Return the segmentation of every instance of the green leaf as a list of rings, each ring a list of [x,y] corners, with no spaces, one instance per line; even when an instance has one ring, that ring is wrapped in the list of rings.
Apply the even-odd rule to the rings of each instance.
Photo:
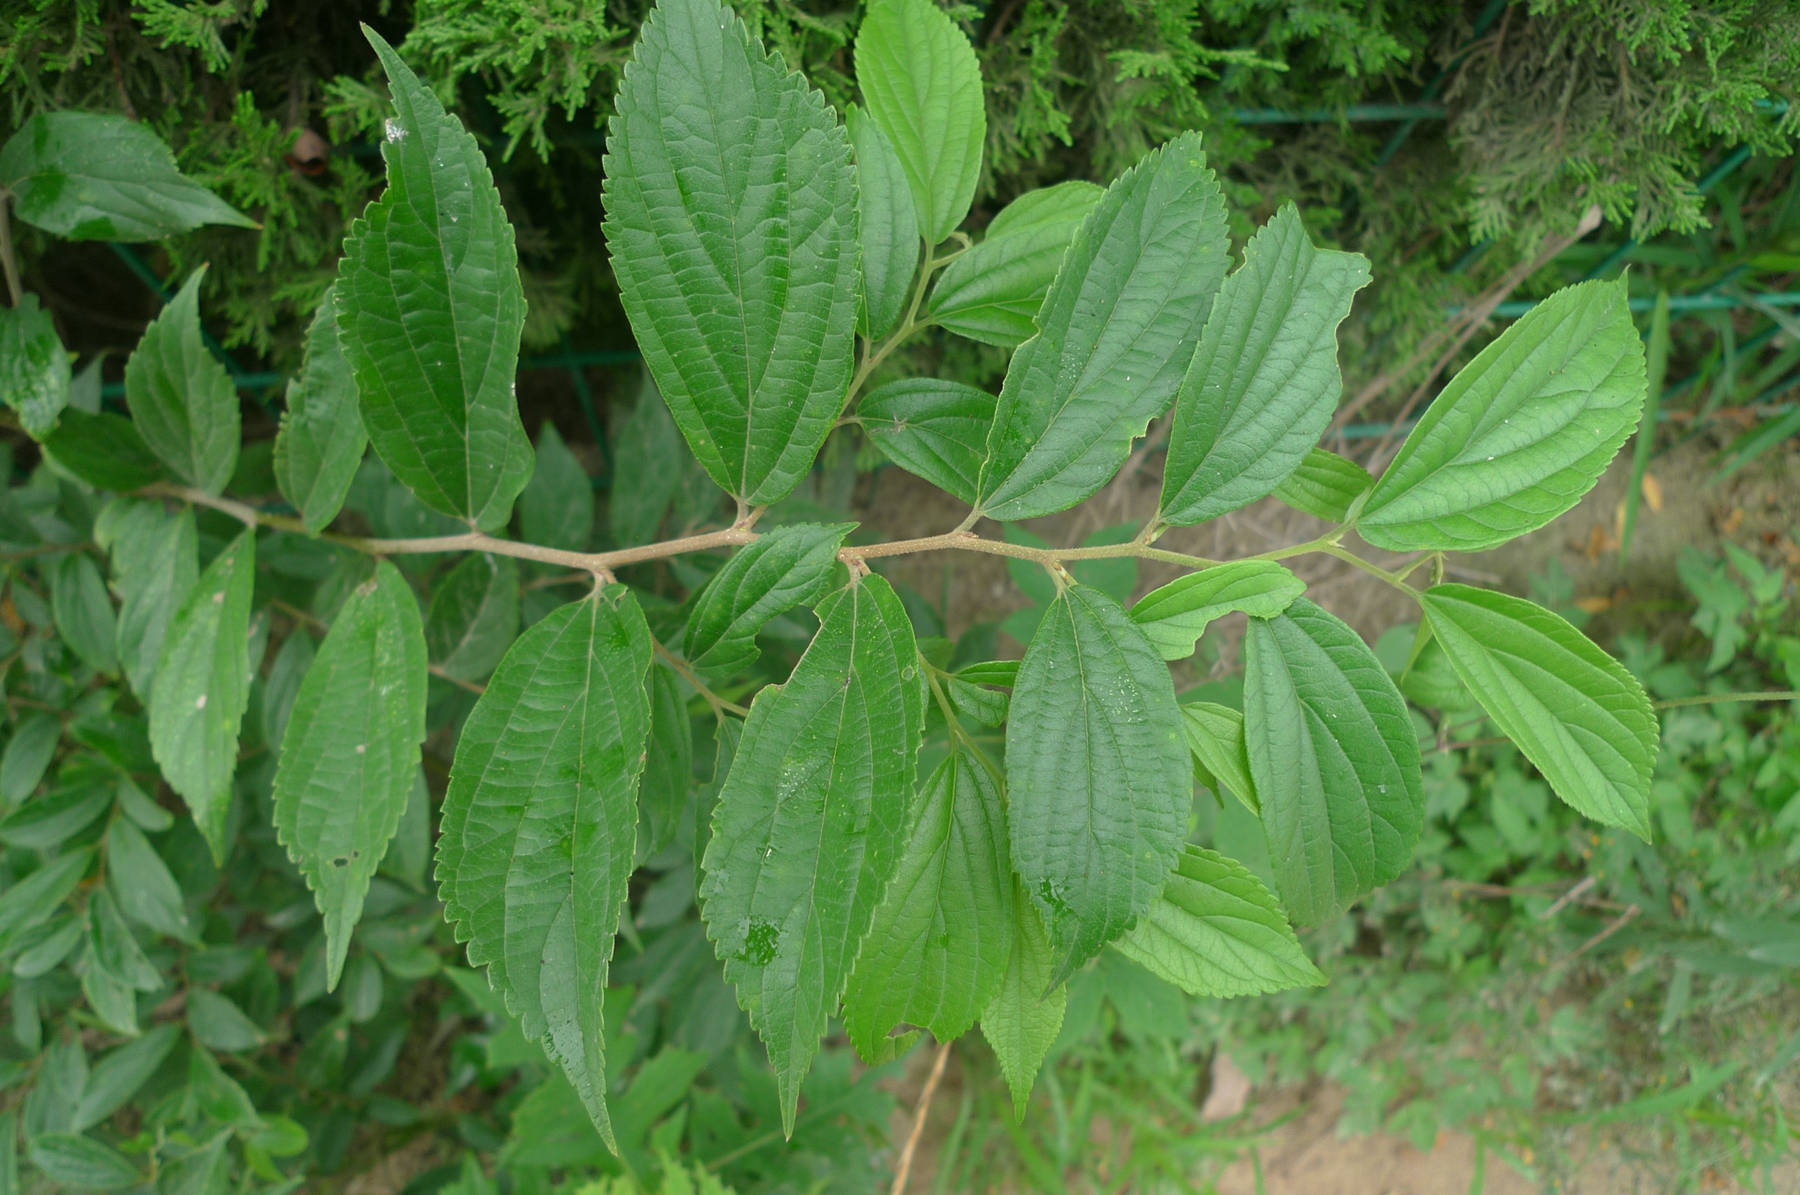
[[[682,483],[685,468],[689,463],[680,434],[669,411],[646,372],[637,400],[614,438],[614,473],[608,493],[608,524],[615,544],[638,545],[653,541]]]
[[[720,674],[741,672],[758,658],[755,636],[771,619],[799,605],[816,601],[837,573],[837,551],[854,524],[792,524],[776,528],[735,553],[700,593],[690,614],[684,638],[683,654],[697,667]]]
[[[1403,695],[1417,706],[1452,712],[1461,712],[1476,709],[1477,703],[1455,670],[1436,638],[1425,628],[1423,642],[1418,642],[1418,628],[1409,624],[1398,624],[1395,629],[1407,632],[1413,643],[1409,646],[1407,658],[1400,671],[1389,665],[1390,675],[1394,675]]]
[[[1231,612],[1240,612],[1265,619],[1282,613],[1307,587],[1287,569],[1276,562],[1247,560],[1224,564],[1181,577],[1149,593],[1131,608],[1131,617],[1166,661],[1186,659],[1194,654],[1197,642],[1211,621]]]
[[[818,607],[821,627],[787,682],[758,693],[713,815],[700,893],[706,930],[773,1062],[786,1134],[792,1135],[801,1085],[840,997],[877,907],[900,859],[923,723],[924,699],[914,636],[902,604],[884,579],[868,575],[829,595]]]
[[[1227,222],[1216,178],[1206,166],[1198,134],[1186,133],[1151,153],[1108,188],[1067,251],[1037,319],[1041,331],[1014,354],[1002,388],[981,475],[979,509],[991,518],[1010,520],[1054,513],[1078,504],[1103,487],[1125,462],[1133,442],[1173,399],[1226,268]]]
[[[325,294],[308,329],[303,370],[288,386],[287,403],[274,446],[274,471],[282,494],[296,508],[308,529],[315,533],[327,526],[342,508],[367,446],[368,437],[362,418],[356,381],[339,333],[333,287]]]
[[[11,949],[22,933],[49,919],[80,882],[93,858],[91,850],[74,850],[58,856],[21,878],[15,878],[0,896],[0,951]]]
[[[119,902],[109,889],[101,888],[91,894],[87,910],[93,934],[94,958],[112,974],[135,991],[156,991],[164,986],[164,976],[143,951],[125,921]]]
[[[525,542],[574,551],[586,551],[592,538],[595,516],[593,487],[585,470],[551,423],[546,421],[541,425],[536,450],[536,467],[519,500],[520,531]]]
[[[875,0],[864,18],[854,46],[857,81],[870,115],[891,140],[909,184],[924,235],[933,245],[944,241],[968,213],[980,171],[987,128],[979,63],[966,36],[938,5],[927,0]]]
[[[1398,551],[1483,549],[1543,526],[1572,508],[1594,483],[1638,423],[1646,392],[1644,351],[1626,304],[1626,282],[1587,282],[1566,288],[1540,303],[1467,364],[1440,393],[1379,480],[1357,520],[1358,532],[1372,545]]]
[[[28,1139],[27,1150],[31,1162],[48,1178],[63,1189],[82,1190],[114,1190],[137,1185],[141,1180],[137,1167],[124,1155],[90,1138],[71,1133],[54,1132],[36,1134]]]
[[[255,229],[256,223],[180,173],[170,150],[148,127],[119,116],[55,110],[32,116],[0,150],[0,186],[12,192],[18,218],[50,233],[72,240],[148,241],[214,223]]]
[[[1295,208],[1287,204],[1248,242],[1243,266],[1224,282],[1177,398],[1162,492],[1161,518],[1177,526],[1203,522],[1267,496],[1299,465],[1327,429],[1341,390],[1335,331],[1350,309],[1355,293],[1370,281],[1369,262],[1360,255],[1314,248]]]
[[[96,414],[102,409],[102,377],[104,357],[94,356],[72,377],[68,407],[89,414]]]
[[[153,800],[133,779],[122,778],[116,794],[121,814],[139,828],[148,832],[160,833],[172,827],[175,822],[175,816]],[[147,730],[143,742],[146,755],[148,751]]]
[[[601,1000],[635,851],[638,788],[651,720],[646,686],[653,642],[636,601],[624,587],[612,586],[552,612],[525,632],[507,654],[463,725],[441,814],[437,872],[441,898],[473,965],[484,965],[528,1037],[539,1039],[573,1084],[596,1127],[610,1144]]]
[[[248,701],[250,670],[248,655],[249,616],[255,569],[255,531],[248,528],[207,566],[176,613],[167,633],[149,698],[149,734],[153,754],[166,780],[185,800],[216,862],[222,863],[240,723]]]
[[[0,799],[12,806],[25,801],[35,790],[53,758],[62,734],[62,722],[50,713],[27,713],[14,724],[13,732],[0,759]]]
[[[1017,920],[1006,970],[998,990],[981,1013],[980,1028],[995,1054],[1012,1095],[1016,1116],[1022,1119],[1034,1080],[1061,1028],[1068,1001],[1067,984],[1051,984],[1057,961],[1038,908],[1024,891],[1016,891],[1013,904]]]
[[[890,140],[878,124],[861,109],[851,105],[845,119],[856,159],[862,266],[862,306],[858,326],[863,335],[875,340],[887,335],[905,313],[919,263],[921,240],[918,216],[904,168]]]
[[[0,308],[0,398],[19,413],[20,426],[35,439],[42,440],[56,429],[60,415],[70,400],[72,377],[69,356],[61,343],[50,315],[39,306],[37,295],[26,293],[10,308]]]
[[[192,924],[186,913],[182,893],[167,866],[138,827],[125,818],[115,818],[108,826],[105,839],[107,869],[106,877],[126,915],[151,929],[183,941],[196,940]]]
[[[690,805],[689,796],[694,785],[692,720],[674,672],[666,665],[653,668],[650,685],[652,719],[648,752],[640,792],[640,859],[652,856],[672,842]]]
[[[93,1068],[81,1094],[70,1125],[72,1131],[81,1132],[102,1123],[131,1100],[166,1059],[181,1037],[178,1027],[172,1024],[164,1024],[150,1030],[140,1037],[113,1050]]]
[[[895,1025],[919,1026],[946,1043],[968,1031],[994,996],[1007,970],[1015,929],[1014,884],[1008,859],[1005,800],[991,764],[976,758],[966,746],[958,745],[923,784],[895,873],[868,933],[844,997],[844,1026],[865,1060],[881,1061]]]
[[[254,1049],[266,1042],[266,1035],[232,1000],[210,989],[194,987],[188,991],[187,1025],[201,1045],[214,1052],[240,1052]]]
[[[199,286],[206,267],[196,270],[147,329],[125,364],[125,388],[133,423],[152,452],[182,480],[212,495],[220,494],[236,468],[240,437],[239,397],[231,377],[202,341],[198,307]]]
[[[338,613],[298,691],[283,739],[273,790],[273,821],[280,841],[302,873],[325,921],[328,991],[336,988],[370,882],[387,850],[416,782],[425,727],[427,653],[416,598],[399,571],[386,560],[379,562],[374,578],[356,590]]]
[[[380,865],[380,873],[394,878],[417,891],[424,892],[428,887],[432,848],[431,813],[430,793],[422,770],[415,769],[410,789],[399,824]]]
[[[184,1094],[191,1096],[196,1107],[211,1119],[223,1125],[248,1125],[259,1119],[253,1103],[248,1094],[238,1082],[226,1074],[213,1054],[207,1049],[189,1050]]]
[[[19,1175],[18,1158],[18,1115],[17,1110],[10,1109],[0,1113],[0,1195],[18,1195],[22,1188]]]
[[[60,555],[48,570],[56,629],[66,645],[88,666],[101,673],[114,673],[118,670],[117,620],[104,580],[92,558],[81,551]]]
[[[1005,740],[1013,867],[1045,911],[1058,956],[1057,982],[1130,927],[1162,888],[1186,835],[1194,785],[1170,673],[1155,649],[1115,601],[1090,586],[1075,586],[1058,595],[1042,619],[1019,668]]]
[[[484,679],[499,662],[518,635],[520,620],[520,581],[517,561],[510,557],[473,552],[462,559],[440,581],[433,592],[424,630],[429,658],[453,678],[474,682]]]
[[[1394,683],[1366,643],[1351,628],[1304,597],[1275,619],[1251,619],[1245,646],[1244,730],[1250,769],[1281,898],[1301,922],[1315,925],[1341,912],[1362,895],[1395,878],[1406,865],[1423,825],[1423,794],[1418,747],[1411,719]]]
[[[185,506],[171,513],[155,502],[133,502],[120,516],[116,530],[101,543],[111,554],[115,583],[120,599],[117,629],[117,650],[131,688],[143,699],[152,693],[160,657],[178,610],[194,587],[198,574],[196,529],[192,509]]]
[[[1004,724],[1010,704],[1010,694],[1002,692],[952,676],[944,678],[942,683],[951,702],[959,712],[985,726],[998,727]]]
[[[956,382],[917,377],[888,383],[865,395],[856,411],[870,440],[890,461],[963,501],[974,503],[983,456],[981,445],[994,416],[996,398],[986,392]]]
[[[1182,705],[1184,735],[1192,755],[1215,782],[1224,784],[1254,815],[1260,816],[1261,808],[1252,779],[1244,731],[1244,715],[1235,709],[1209,702],[1189,702]]]
[[[91,931],[86,947],[76,967],[80,981],[80,988],[95,1018],[111,1033],[134,1038],[138,1033],[137,992],[123,977],[108,968],[100,957]]]
[[[168,472],[129,419],[106,411],[94,415],[71,407],[63,410],[57,428],[43,441],[42,448],[50,458],[80,480],[101,490],[130,491],[168,478]]]
[[[1119,953],[1194,996],[1220,998],[1263,994],[1295,987],[1324,985],[1325,978],[1307,957],[1273,894],[1242,864],[1212,850],[1189,844],[1162,895],[1134,929],[1112,945]]]
[[[272,751],[279,751],[301,683],[316,657],[315,647],[310,636],[304,629],[295,628],[282,643],[266,676],[260,702],[260,728],[264,744]]]
[[[532,470],[532,450],[519,417],[513,388],[525,309],[513,234],[478,144],[379,36],[364,28],[389,78],[396,116],[388,120],[382,150],[388,173],[388,190],[349,228],[334,297],[343,350],[353,370],[368,438],[391,471],[429,507],[493,532],[503,527]]]
[[[1524,599],[1450,583],[1429,589],[1421,600],[1433,634],[1458,675],[1486,711],[1548,781],[1558,796],[1579,812],[1603,824],[1621,827],[1648,841],[1651,835],[1649,788],[1658,746],[1657,717],[1641,685],[1626,669],[1560,617]]]
[[[11,973],[17,979],[35,979],[59,967],[86,937],[86,928],[83,920],[72,914],[66,914],[43,924],[28,935],[21,935],[21,947],[12,960]]]
[[[1273,496],[1286,505],[1330,522],[1338,523],[1347,519],[1353,504],[1373,487],[1374,479],[1362,465],[1321,448],[1314,448],[1308,451],[1298,467],[1274,489]]]
[[[807,472],[843,406],[850,377],[859,297],[855,175],[848,136],[818,92],[754,44],[741,21],[713,0],[663,0],[646,19],[610,123],[605,184],[606,238],[625,309],[647,363],[693,453],[718,485],[754,506],[784,497]]]
[[[53,849],[89,825],[113,805],[113,792],[108,786],[89,781],[64,787],[30,800],[0,820],[0,840],[17,847],[39,850]]]
[[[926,310],[931,322],[971,339],[1009,349],[1015,348],[1037,332],[1036,319],[1050,286],[1077,231],[1104,194],[1104,188],[1079,179],[1027,192],[1008,204],[990,223],[982,241],[954,259],[934,281]]]

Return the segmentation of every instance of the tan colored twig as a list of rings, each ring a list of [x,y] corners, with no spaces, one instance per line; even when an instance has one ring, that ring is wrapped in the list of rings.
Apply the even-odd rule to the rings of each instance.
[[[1635,903],[1626,908],[1622,914],[1603,929],[1583,943],[1578,949],[1563,962],[1568,963],[1572,962],[1616,933],[1641,913],[1641,908]]]
[[[899,1160],[895,1179],[890,1189],[890,1195],[904,1195],[909,1179],[914,1157],[927,1120],[932,1100],[943,1074],[953,1045],[952,1041],[944,1041],[938,1046],[931,1069],[916,1106],[912,1127]]]
[[[429,673],[467,691],[480,695],[485,693],[485,686],[453,675],[437,664],[428,664]]]
[[[724,698],[706,685],[687,661],[673,653],[659,641],[653,639],[653,646],[656,653],[665,663],[692,686],[709,703],[716,717],[728,712],[746,718],[749,712],[747,708]]]
[[[1540,916],[1540,920],[1548,920],[1570,904],[1580,899],[1596,885],[1596,878],[1590,875],[1584,878],[1572,887],[1548,907]]]

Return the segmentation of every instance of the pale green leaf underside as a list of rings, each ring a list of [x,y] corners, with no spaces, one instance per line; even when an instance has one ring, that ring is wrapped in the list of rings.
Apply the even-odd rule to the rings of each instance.
[[[0,151],[0,185],[11,192],[18,218],[65,239],[143,242],[213,223],[255,228],[256,223],[180,173],[170,149],[146,126],[118,115],[54,110],[33,115]]]
[[[1306,585],[1276,561],[1245,561],[1227,563],[1179,578],[1147,594],[1131,608],[1131,617],[1166,661],[1185,659],[1193,655],[1199,638],[1212,620],[1237,611],[1265,619],[1283,612],[1293,600],[1305,592]]]
[[[1356,292],[1370,281],[1369,263],[1359,255],[1314,248],[1295,208],[1287,204],[1248,242],[1243,266],[1224,282],[1177,398],[1161,502],[1162,518],[1178,526],[1203,522],[1268,496],[1302,461],[1329,425],[1341,391],[1335,330],[1348,313]]]
[[[965,502],[975,501],[984,439],[993,421],[996,399],[984,391],[956,382],[925,377],[889,382],[866,395],[856,409],[865,431],[876,448],[893,463]]]
[[[210,494],[220,494],[234,471],[239,451],[240,417],[237,391],[228,373],[202,341],[198,306],[199,289],[204,267],[191,274],[180,290],[145,331],[126,363],[125,386],[133,424],[154,454],[184,481]]]
[[[1421,599],[1433,634],[1458,675],[1486,711],[1572,808],[1604,824],[1621,827],[1648,841],[1651,835],[1649,789],[1658,746],[1657,717],[1641,685],[1625,668],[1559,616],[1521,598],[1455,584],[1433,587]]]
[[[1626,304],[1626,282],[1585,282],[1557,292],[1519,320],[1458,373],[1437,397],[1375,486],[1356,524],[1369,543],[1393,550],[1475,550],[1490,547],[1540,527],[1569,510],[1591,487],[1638,423],[1646,393],[1645,354]]]
[[[664,0],[646,20],[612,116],[605,167],[605,234],[627,315],[651,372],[692,451],[717,484],[754,505],[787,495],[809,467],[847,399],[859,298],[855,176],[848,137],[819,93],[754,44],[742,23],[713,0]]]
[[[674,840],[684,817],[692,818],[690,796],[695,784],[693,769],[693,728],[683,689],[672,668],[663,663],[652,670],[650,693],[652,716],[646,764],[640,786],[640,838],[638,854],[640,859],[654,855]]]
[[[1187,828],[1194,785],[1170,673],[1158,653],[1118,604],[1092,586],[1074,586],[1059,594],[1044,615],[1019,667],[1005,739],[1012,863],[1026,888],[1045,910],[1056,947],[1059,980],[1124,931],[1149,907],[1174,865]]]
[[[1303,597],[1274,620],[1252,619],[1245,645],[1244,731],[1249,763],[1278,887],[1288,909],[1303,923],[1321,923],[1403,870],[1423,826],[1423,794],[1418,747],[1410,717],[1392,680],[1362,638],[1334,616]]]
[[[656,539],[663,520],[691,468],[690,458],[670,412],[648,374],[644,373],[632,408],[613,434],[614,471],[606,505],[607,523],[615,544],[641,544]]]
[[[928,241],[941,244],[967,215],[980,172],[986,123],[980,66],[969,40],[941,8],[928,0],[875,0],[864,19],[855,43],[855,70],[866,108],[892,143],[912,191],[918,220]]]
[[[858,950],[901,855],[923,717],[923,688],[912,629],[900,601],[882,578],[869,575],[827,596],[818,609],[821,627],[787,682],[758,693],[715,809],[700,894],[707,931],[743,1006],[767,1046],[776,1074],[786,1132],[792,1132],[800,1087],[857,959]]]
[[[1260,817],[1260,804],[1250,772],[1243,713],[1229,707],[1207,702],[1187,702],[1182,705],[1184,735],[1195,760],[1216,782],[1224,785],[1254,814]]]
[[[399,825],[418,772],[425,727],[427,657],[417,602],[407,582],[390,562],[381,561],[373,579],[355,591],[340,610],[299,687],[284,734],[273,790],[274,823],[278,837],[303,875],[325,920],[328,990],[336,988],[369,885]]]
[[[429,659],[452,678],[476,682],[486,677],[500,661],[518,634],[520,619],[519,567],[515,558],[472,552],[456,564],[437,584],[432,595],[424,630]]]
[[[118,653],[128,681],[141,699],[152,694],[156,671],[171,624],[198,576],[196,527],[191,507],[168,512],[155,502],[132,502],[122,515],[110,545],[115,586],[120,598],[117,632]]]
[[[76,657],[99,673],[113,675],[118,672],[117,619],[98,566],[90,556],[78,552],[62,553],[48,561],[44,570],[49,586],[56,633],[63,643]]]
[[[988,516],[1007,521],[1052,513],[1074,506],[1099,490],[1122,467],[1133,441],[1172,402],[1226,268],[1227,223],[1217,180],[1205,164],[1198,133],[1187,133],[1152,152],[1108,188],[1069,247],[1036,321],[1042,331],[1015,352],[1003,384],[981,474],[979,508]]]
[[[308,529],[316,533],[328,525],[341,509],[369,442],[362,420],[356,382],[340,336],[332,292],[328,290],[308,329],[304,364],[300,375],[288,385],[286,408],[274,446],[274,471],[282,494],[296,508]]]
[[[855,154],[862,265],[862,307],[858,326],[862,334],[874,340],[887,335],[905,312],[920,258],[921,236],[915,203],[901,161],[880,125],[859,108],[851,106],[845,117]]]
[[[541,426],[535,452],[535,466],[530,480],[518,499],[520,535],[526,542],[572,551],[587,551],[597,515],[593,485],[584,467],[552,423],[546,420]]]
[[[0,400],[18,412],[20,426],[33,438],[41,440],[55,430],[59,416],[68,403],[73,379],[68,354],[64,349],[49,313],[41,309],[36,295],[26,293],[12,308],[0,308]]]
[[[1037,332],[1036,318],[1067,250],[1081,224],[1103,195],[1104,188],[1078,179],[1025,193],[1001,210],[988,227],[982,240],[952,261],[933,283],[926,313],[930,321],[962,336],[1011,350]]]
[[[419,893],[428,892],[432,849],[431,812],[430,792],[422,769],[415,769],[410,789],[403,806],[399,823],[379,866],[380,873],[398,880]]]
[[[1435,635],[1430,633],[1430,622],[1427,618],[1424,643],[1415,643],[1411,658],[1396,678],[1402,692],[1416,706],[1450,712],[1472,711],[1479,705],[1454,668]]]
[[[1362,465],[1324,449],[1312,448],[1296,469],[1275,488],[1272,495],[1286,505],[1334,523],[1345,521],[1354,502],[1373,487],[1374,479]]]
[[[533,466],[532,449],[517,412],[514,383],[525,310],[514,239],[485,159],[474,139],[378,35],[368,33],[389,79],[396,115],[388,121],[382,149],[388,172],[388,188],[350,228],[334,294],[344,353],[352,366],[368,438],[384,462],[427,506],[492,532],[504,526]]]
[[[488,965],[490,978],[529,1037],[539,1038],[570,1080],[599,1130],[611,1143],[601,1008],[614,940],[633,864],[637,826],[637,794],[651,718],[646,686],[653,651],[651,637],[634,597],[615,586],[552,612],[525,632],[506,655],[463,726],[442,811],[436,873],[442,901],[473,966]]]
[[[1066,983],[1051,984],[1057,959],[1037,906],[1024,891],[1015,891],[1013,905],[1017,922],[1007,965],[998,989],[981,1014],[980,1027],[996,1056],[1013,1098],[1016,1117],[1022,1119],[1034,1080],[1061,1028],[1067,1005],[1068,991]]]
[[[62,410],[57,427],[41,444],[46,456],[75,476],[101,490],[126,491],[170,479],[168,470],[150,449],[130,419],[108,412],[93,415],[73,405]]]
[[[168,628],[149,699],[149,736],[154,757],[170,786],[184,798],[217,863],[224,861],[225,832],[237,756],[239,728],[249,697],[248,628],[255,567],[255,531],[246,530],[220,553],[199,576]]]
[[[1306,955],[1274,895],[1245,866],[1215,851],[1189,844],[1165,890],[1133,930],[1113,944],[1114,950],[1194,996],[1221,998],[1263,994],[1295,987],[1324,985],[1325,978]]]
[[[1014,883],[1008,859],[1004,796],[988,765],[957,744],[946,759],[921,786],[903,853],[865,941],[844,998],[844,1026],[865,1060],[880,1059],[891,1030],[900,1025],[920,1027],[946,1043],[966,1033],[995,994],[1007,968],[1015,930]]]
[[[815,601],[823,594],[837,570],[836,552],[855,524],[792,524],[778,527],[738,550],[702,590],[689,617],[684,638],[684,655],[698,667],[723,673],[738,672],[755,662],[758,654],[754,638],[770,620],[795,607]]]

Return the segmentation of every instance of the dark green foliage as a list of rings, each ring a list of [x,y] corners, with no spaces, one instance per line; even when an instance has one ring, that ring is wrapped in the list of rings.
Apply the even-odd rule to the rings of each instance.
[[[1489,46],[1471,56],[1446,93],[1457,113],[1450,138],[1468,172],[1470,234],[1478,238],[1529,231],[1535,218],[1598,202],[1608,218],[1640,238],[1666,229],[1689,233],[1706,223],[1705,205],[1694,187],[1712,147],[1740,145],[1776,158],[1792,151],[1800,113],[1789,107],[1800,72],[1800,15],[1787,0],[1725,0],[1699,5],[1687,0],[1538,0],[1500,25]]]
[[[975,41],[987,83],[988,155],[980,192],[986,211],[1043,182],[1080,177],[1105,182],[1175,132],[1200,127],[1233,206],[1261,219],[1283,200],[1301,201],[1319,238],[1376,260],[1382,281],[1363,306],[1372,335],[1397,329],[1402,350],[1461,292],[1461,277],[1444,278],[1469,246],[1490,235],[1527,247],[1595,201],[1634,236],[1697,228],[1709,218],[1694,186],[1715,147],[1741,143],[1764,155],[1790,151],[1800,112],[1779,113],[1800,75],[1800,25],[1784,0],[1736,0],[1697,8],[1686,0],[1520,0],[1475,36],[1476,7],[1403,0],[1371,7],[1347,0],[1026,0],[951,7]],[[173,144],[183,169],[263,225],[254,236],[213,229],[175,240],[155,269],[167,279],[209,260],[208,299],[222,340],[291,370],[348,220],[375,190],[367,144],[379,135],[386,91],[361,50],[355,5],[229,1],[201,6],[109,0],[5,0],[0,9],[0,88],[11,124],[51,107],[121,112],[143,119]],[[647,3],[635,0],[600,6],[569,0],[422,0],[377,22],[440,94],[455,94],[496,164],[509,215],[518,226],[527,304],[526,348],[544,348],[571,331],[582,344],[621,340],[606,264],[585,236],[599,182],[598,136]],[[854,97],[849,51],[862,9],[846,0],[753,0],[738,7],[747,27],[841,107]],[[1445,68],[1451,120],[1421,123],[1391,161],[1383,151],[1396,124],[1238,123],[1242,110],[1310,113],[1411,99]],[[302,160],[326,145],[322,174]]]
[[[1461,373],[1378,479],[1314,447],[1340,398],[1336,329],[1368,273],[1357,256],[1313,248],[1292,208],[1270,219],[1227,282],[1232,224],[1208,151],[1261,223],[1260,153],[1305,153],[1318,129],[1263,146],[1225,120],[1226,104],[1299,102],[1276,59],[1351,82],[1427,63],[1425,29],[1338,3],[958,8],[885,0],[862,21],[771,0],[739,19],[712,0],[662,0],[640,32],[630,5],[590,13],[567,2],[423,3],[391,22],[427,79],[367,26],[394,96],[307,53],[350,36],[342,12],[85,0],[37,13],[106,24],[101,44],[43,77],[149,102],[191,171],[264,220],[260,232],[204,232],[149,252],[160,270],[211,244],[267,256],[283,208],[209,141],[218,111],[251,122],[285,77],[289,126],[322,113],[381,138],[388,185],[353,226],[278,445],[249,417],[201,319],[252,301],[272,351],[301,295],[233,260],[224,295],[202,301],[202,267],[148,328],[125,371],[129,418],[102,411],[98,369],[67,369],[77,308],[58,287],[70,251],[28,234],[28,291],[6,270],[15,325],[0,363],[41,390],[0,421],[0,954],[0,1195],[25,1186],[240,1191],[257,1183],[359,1187],[358,1172],[421,1154],[411,1189],[551,1195],[874,1189],[885,1181],[890,1062],[925,1029],[945,1042],[978,1022],[1022,1114],[1040,1069],[1105,1026],[1171,1062],[1211,1011],[1182,1000],[1317,984],[1375,929],[1446,975],[1528,985],[1519,959],[1460,970],[1481,944],[1426,918],[1422,946],[1383,883],[1524,885],[1585,840],[1624,908],[1674,907],[1674,921],[1582,929],[1576,959],[1613,937],[1676,959],[1669,989],[1792,970],[1793,893],[1760,875],[1792,823],[1792,743],[1727,742],[1711,763],[1755,767],[1763,823],[1743,836],[1762,889],[1684,887],[1717,794],[1654,771],[1657,724],[1640,682],[1557,613],[1447,580],[1446,549],[1496,544],[1566,513],[1633,429],[1645,389],[1624,279],[1568,288],[1498,338]],[[560,337],[575,305],[622,337],[598,254],[596,157],[581,121],[607,111],[605,237],[652,378],[620,441],[603,509],[589,453],[544,419],[532,449],[512,381],[522,339]],[[0,147],[0,213],[80,242],[238,218],[156,160],[177,207],[100,229],[96,193],[14,165],[45,150],[41,113]],[[1741,554],[1685,563],[1720,674],[1746,652],[1800,671],[1781,574]],[[1016,250],[1006,311],[976,338],[1021,344],[1001,386],[971,388],[999,354],[943,352],[924,390],[879,386],[875,408],[847,406],[889,369],[942,351],[933,280],[956,256],[973,291]],[[901,583],[896,556],[963,550],[1005,558],[1036,608],[950,639],[951,615]],[[1427,628],[1399,662],[1311,601],[1280,559],[1341,558],[1418,601]],[[1109,485],[1149,426],[1172,428],[1160,513],[1059,548],[1005,521],[1073,509]],[[904,537],[851,523],[862,440],[974,505],[957,531]],[[1156,540],[1269,494],[1344,520],[1321,537],[1225,566]],[[982,175],[989,120],[1026,127],[1017,108],[983,111],[972,31],[993,59],[1015,21],[1048,39],[1022,72],[1055,114],[1042,145]],[[1052,233],[957,256],[1031,172],[1108,174],[1137,138],[1159,143]],[[920,262],[895,253],[886,334],[858,336],[861,190],[928,230]],[[847,59],[895,168],[854,169],[847,132],[795,63],[842,102]],[[1205,623],[1247,613],[1246,680],[1176,695],[1218,652]],[[1307,157],[1294,187],[1344,188],[1375,146],[1340,135],[1340,157]],[[1477,706],[1544,771],[1450,744]],[[1375,241],[1432,235],[1390,220],[1449,200],[1460,182],[1387,213],[1334,214]],[[1372,1019],[1406,1007],[1418,979],[1378,972],[1351,1012]],[[1663,695],[1710,685],[1628,642],[1635,671]],[[74,115],[82,150],[156,133],[112,115]],[[1567,819],[1554,797],[1671,845],[1617,844]],[[1092,1162],[1085,1131],[1071,1157],[1030,1167],[1029,1186],[1054,1191]],[[1126,611],[1143,560],[1194,570]],[[0,78],[48,45],[41,19],[0,53]],[[1454,1110],[1414,1099],[1393,1123],[1421,1137]],[[1344,545],[1352,529],[1368,544],[1430,555],[1384,569]],[[313,402],[353,421],[341,443],[306,431]],[[829,1043],[841,995],[867,1071]],[[302,192],[344,156],[273,167]],[[1697,1108],[1737,1072],[1708,1066],[1689,1076]],[[1287,260],[1336,262],[1338,284],[1321,291]],[[1551,1016],[1538,1070],[1573,1052]],[[1374,1084],[1365,1105],[1387,1111],[1415,1093]],[[918,776],[944,779],[935,812],[918,806]],[[315,221],[330,235],[366,177]],[[998,659],[997,628],[1028,644],[1022,661]],[[1402,345],[1422,320],[1382,307]],[[1048,1077],[1061,1124],[1082,1113]],[[1304,462],[1327,481],[1284,487]],[[1593,748],[1630,731],[1619,761]]]

